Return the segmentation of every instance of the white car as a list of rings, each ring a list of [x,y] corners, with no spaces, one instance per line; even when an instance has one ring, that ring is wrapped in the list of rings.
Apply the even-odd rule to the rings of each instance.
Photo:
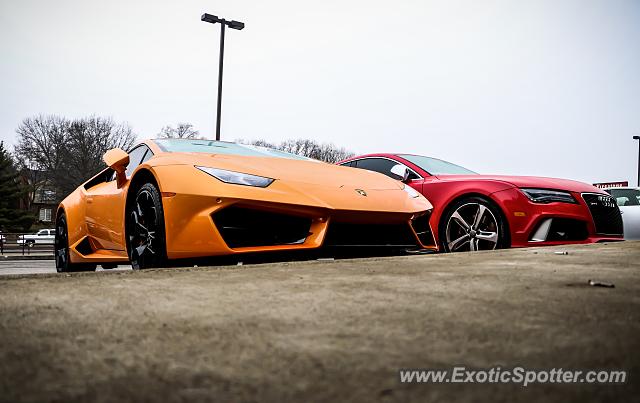
[[[640,188],[623,187],[625,188],[610,188],[604,189],[607,193],[611,194],[615,199],[619,207],[622,214],[624,229],[624,238],[627,240],[640,240]]]
[[[17,243],[19,245],[25,244],[30,247],[36,244],[53,244],[55,237],[55,229],[42,229],[35,234],[30,234],[18,236]]]

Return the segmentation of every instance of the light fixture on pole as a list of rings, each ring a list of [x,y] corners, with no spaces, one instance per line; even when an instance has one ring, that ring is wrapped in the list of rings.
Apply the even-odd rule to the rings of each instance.
[[[226,26],[233,29],[242,30],[245,26],[244,22],[234,21],[236,20],[229,21],[210,14],[205,13],[201,17],[201,21],[207,22],[212,24],[219,23],[221,27],[220,40],[220,50],[219,63],[218,84],[217,109],[216,132],[216,140],[220,140],[221,110],[222,87],[223,67],[224,51],[225,29]]]

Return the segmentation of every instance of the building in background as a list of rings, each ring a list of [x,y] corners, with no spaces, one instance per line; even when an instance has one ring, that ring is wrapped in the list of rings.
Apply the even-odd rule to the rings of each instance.
[[[21,208],[32,213],[36,220],[35,225],[38,227],[47,227],[51,225],[55,219],[55,212],[60,200],[56,189],[51,180],[47,179],[47,176],[45,172],[26,169],[21,172],[22,179],[28,190],[22,199],[20,204]]]

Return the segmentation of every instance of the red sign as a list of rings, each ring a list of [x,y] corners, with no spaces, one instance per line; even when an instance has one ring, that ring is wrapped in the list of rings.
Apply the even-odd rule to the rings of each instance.
[[[628,187],[628,182],[626,181],[622,181],[618,182],[614,182],[598,183],[594,183],[593,185],[598,188],[617,188]]]

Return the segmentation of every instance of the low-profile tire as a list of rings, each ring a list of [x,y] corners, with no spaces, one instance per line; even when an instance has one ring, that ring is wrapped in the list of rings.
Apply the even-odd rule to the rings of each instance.
[[[455,252],[499,249],[509,247],[508,225],[500,209],[492,202],[482,197],[471,196],[457,200],[447,207],[440,220],[439,231],[440,249],[445,252]]]
[[[68,233],[68,225],[66,219],[66,215],[63,210],[58,216],[56,220],[56,227],[54,243],[55,263],[57,272],[68,272],[89,271],[93,271],[97,268],[95,264],[78,264],[71,263],[70,256]]]
[[[164,215],[160,192],[153,183],[144,183],[135,193],[134,199],[127,203],[126,220],[127,249],[132,268],[136,270],[140,269],[164,267],[166,263],[166,249]]]

